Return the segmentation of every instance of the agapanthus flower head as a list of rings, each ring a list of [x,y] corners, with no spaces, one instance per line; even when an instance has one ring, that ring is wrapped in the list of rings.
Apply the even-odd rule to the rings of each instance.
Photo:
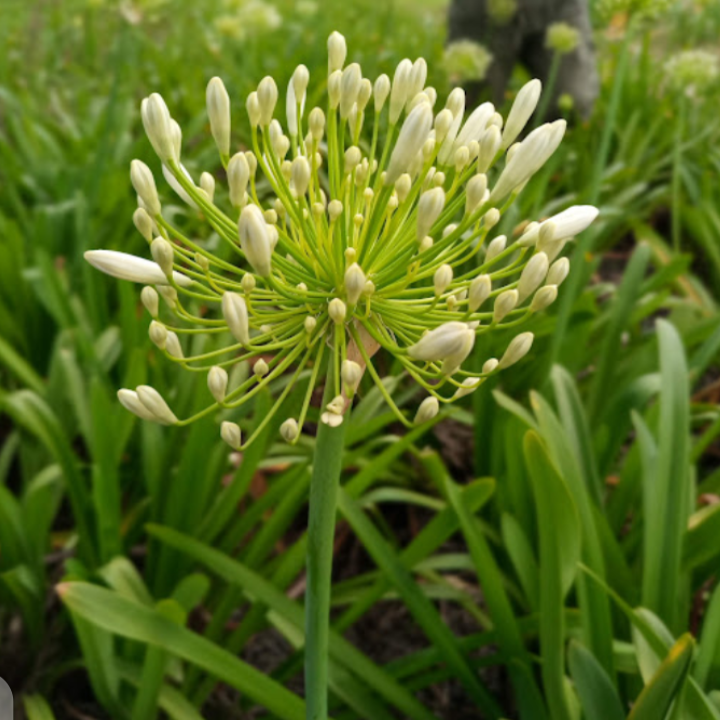
[[[496,23],[501,25],[509,22],[514,17],[517,12],[518,8],[517,0],[488,0],[488,12],[490,16]]]
[[[372,363],[376,351],[388,352],[428,395],[414,415],[415,422],[431,421],[442,405],[473,391],[490,376],[517,362],[531,349],[533,335],[520,329],[524,321],[553,302],[570,266],[559,256],[566,242],[593,222],[598,210],[588,206],[573,207],[541,223],[532,223],[511,240],[495,231],[500,219],[522,189],[558,147],[566,127],[563,120],[541,126],[517,142],[538,101],[540,85],[534,80],[519,92],[506,124],[489,102],[465,116],[465,93],[457,87],[440,108],[434,89],[425,86],[427,69],[424,59],[401,61],[392,82],[384,75],[371,84],[356,64],[346,64],[345,38],[335,32],[329,40],[328,93],[324,108],[305,108],[309,71],[300,65],[287,85],[286,127],[276,113],[280,90],[273,78],[265,77],[247,100],[252,150],[233,154],[230,140],[230,104],[220,79],[211,79],[207,94],[210,125],[227,177],[227,193],[203,174],[199,185],[181,162],[181,133],[161,98],[154,98],[147,130],[160,158],[165,179],[181,199],[200,212],[225,249],[223,254],[183,234],[164,213],[150,168],[134,162],[132,174],[141,205],[133,220],[148,244],[152,260],[107,250],[88,251],[86,260],[107,274],[145,284],[140,297],[151,316],[150,338],[171,362],[207,376],[208,406],[197,415],[179,420],[161,395],[147,386],[119,391],[124,406],[143,419],[181,425],[216,411],[238,408],[283,376],[282,393],[253,434],[244,439],[238,426],[226,419],[220,434],[234,449],[247,448],[303,377],[305,396],[298,416],[284,420],[279,433],[289,443],[299,439],[317,385],[324,385],[327,393],[320,420],[334,427],[341,424],[366,373],[401,421],[410,427],[413,416],[398,408]],[[492,332],[510,329],[514,334],[501,358],[484,358],[477,373],[462,367],[471,352],[481,350]],[[231,369],[242,362],[249,366],[240,383]],[[197,336],[205,332],[216,342],[198,349]]]
[[[576,49],[580,41],[580,31],[575,27],[565,22],[560,21],[551,24],[547,27],[545,37],[545,46],[550,50],[562,55],[569,53]]]
[[[489,50],[483,44],[467,39],[450,42],[445,48],[443,54],[443,66],[452,83],[461,84],[470,81],[480,81],[484,80],[493,57]]]
[[[720,76],[720,60],[717,55],[702,49],[694,49],[679,52],[673,55],[665,62],[664,69],[668,87],[672,90],[693,97],[700,95],[716,82]]]

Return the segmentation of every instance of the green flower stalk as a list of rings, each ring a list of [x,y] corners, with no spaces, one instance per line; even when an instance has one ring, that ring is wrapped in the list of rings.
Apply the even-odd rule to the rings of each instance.
[[[275,116],[279,92],[275,81],[267,76],[246,100],[252,129],[252,150],[231,155],[230,99],[220,78],[211,79],[206,93],[211,131],[227,174],[228,198],[224,203],[209,172],[196,182],[181,162],[182,132],[159,94],[143,100],[141,112],[147,135],[162,164],[163,176],[180,199],[203,214],[211,228],[231,249],[237,261],[223,261],[199,242],[186,237],[164,214],[152,170],[137,159],[131,164],[131,180],[139,198],[134,223],[148,242],[153,261],[109,250],[88,251],[86,260],[109,275],[146,284],[141,298],[153,318],[149,335],[170,361],[189,371],[208,374],[209,405],[193,417],[178,419],[136,390],[121,390],[118,398],[132,413],[161,423],[182,425],[219,410],[237,408],[285,373],[292,377],[265,421],[269,421],[304,370],[311,373],[300,415],[283,423],[282,437],[293,444],[301,436],[315,386],[323,382],[327,361],[332,369],[332,400],[323,408],[322,421],[334,427],[342,422],[363,375],[367,371],[400,421],[409,427],[414,421],[394,404],[370,359],[380,348],[394,355],[407,373],[437,402],[424,407],[437,407],[477,388],[491,375],[519,361],[531,342],[511,343],[503,358],[474,373],[461,367],[475,345],[497,329],[521,329],[523,322],[556,298],[562,247],[596,217],[596,208],[577,206],[541,223],[532,223],[514,243],[492,232],[505,210],[560,144],[565,128],[564,120],[542,126],[515,142],[538,104],[541,84],[533,80],[520,91],[505,124],[491,103],[483,103],[466,118],[464,90],[455,88],[438,111],[435,89],[426,86],[427,68],[424,59],[401,61],[392,81],[383,74],[373,84],[355,63],[345,66],[345,40],[335,32],[330,39],[326,106],[305,111],[309,70],[298,66],[287,87],[286,131]],[[198,355],[187,354],[184,339],[201,331],[229,339],[225,347]],[[249,362],[255,371],[237,388],[218,383],[234,365]],[[262,428],[244,442],[226,429],[222,435],[237,449],[246,449]],[[270,197],[259,195],[261,175],[273,191]],[[199,303],[212,311],[201,316],[193,308]],[[425,421],[432,414],[426,410],[416,415]],[[368,143],[362,130],[369,123]],[[161,313],[158,293],[165,302]]]

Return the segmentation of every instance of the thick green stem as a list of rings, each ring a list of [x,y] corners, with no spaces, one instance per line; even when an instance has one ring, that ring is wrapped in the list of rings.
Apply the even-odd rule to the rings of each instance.
[[[307,557],[307,586],[305,606],[306,641],[305,652],[305,687],[307,720],[326,720],[328,715],[327,704],[329,619],[331,591],[334,536],[338,487],[342,464],[342,457],[346,420],[339,427],[333,428],[323,423],[319,425],[315,450],[309,500],[308,544]],[[325,389],[323,404],[327,404],[333,397],[333,388],[331,362]]]

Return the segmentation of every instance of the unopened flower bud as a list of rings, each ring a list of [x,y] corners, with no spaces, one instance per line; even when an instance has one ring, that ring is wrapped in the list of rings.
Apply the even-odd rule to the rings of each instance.
[[[251,126],[251,127],[255,128],[260,124],[261,114],[260,106],[257,92],[253,92],[248,95],[246,103],[246,108]]]
[[[428,234],[431,228],[439,217],[444,207],[445,201],[445,191],[441,188],[434,188],[422,194],[418,203],[417,216],[417,239],[419,243]]]
[[[342,72],[340,88],[340,103],[339,105],[341,118],[346,119],[350,113],[352,106],[356,103],[362,80],[360,66],[356,63],[352,63],[345,68]]]
[[[485,274],[477,277],[470,284],[468,298],[468,307],[471,312],[476,312],[488,298],[492,289],[491,279],[489,275]]]
[[[131,165],[130,176],[131,182],[136,192],[143,202],[145,209],[150,216],[155,216],[161,214],[161,206],[157,192],[156,186],[152,172],[146,164],[139,160],[132,160]]]
[[[168,333],[167,328],[159,322],[153,320],[150,324],[148,331],[149,339],[160,349],[165,350]]]
[[[241,281],[241,285],[245,293],[249,295],[253,292],[256,287],[256,280],[254,276],[250,273],[246,273],[243,277]]]
[[[551,285],[559,286],[568,276],[570,268],[570,261],[566,258],[561,258],[554,262],[550,268],[547,277],[546,282]]]
[[[426,103],[421,103],[412,110],[403,123],[388,166],[385,184],[394,184],[400,175],[408,170],[420,151],[431,129],[433,117],[431,107]]]
[[[343,210],[343,205],[341,201],[337,200],[332,200],[328,206],[328,214],[331,222],[335,222],[340,215],[342,214]]]
[[[498,365],[498,369],[506,369],[520,360],[528,353],[534,340],[534,336],[532,332],[525,332],[517,336],[512,340],[501,359]]]
[[[478,378],[468,377],[463,380],[461,387],[456,390],[453,397],[455,399],[459,399],[468,395],[475,391],[482,381]]]
[[[207,111],[212,133],[221,157],[228,158],[230,150],[230,130],[231,126],[230,111],[230,99],[222,80],[218,77],[213,77],[208,84],[206,93]]]
[[[215,188],[215,181],[214,176],[207,172],[203,172],[200,177],[200,187],[204,192],[210,202],[212,203],[214,198]]]
[[[310,180],[311,171],[306,158],[302,156],[298,156],[292,161],[291,176],[291,180],[298,197],[304,196],[308,189]]]
[[[408,354],[412,359],[429,362],[444,360],[448,357],[458,355],[462,353],[467,357],[474,343],[475,334],[468,327],[465,323],[453,321],[444,324],[427,333],[415,344],[408,348]]]
[[[158,265],[166,276],[170,277],[173,271],[174,251],[172,246],[169,241],[161,237],[157,237],[152,242],[150,248],[153,259]]]
[[[249,332],[249,322],[247,308],[244,298],[236,292],[224,292],[221,304],[223,316],[233,337],[244,345],[249,345],[250,341]]]
[[[243,152],[237,152],[230,160],[227,168],[227,172],[230,200],[233,206],[239,208],[245,206],[245,201],[247,188],[250,177],[250,171],[246,157]]]
[[[418,409],[414,419],[414,424],[419,425],[429,421],[437,415],[439,411],[439,403],[437,398],[433,396],[429,396],[423,400]]]
[[[178,359],[184,359],[184,354],[178,336],[174,331],[168,331],[165,346],[166,353],[172,357]]]
[[[522,272],[518,284],[518,301],[522,302],[534,292],[546,278],[548,272],[549,264],[547,255],[543,252],[539,252],[531,257]]]
[[[500,148],[502,137],[501,133],[497,126],[491,125],[483,134],[479,141],[478,156],[478,171],[484,173],[490,168]]]
[[[433,237],[427,236],[418,244],[418,252],[420,253],[424,252],[429,249],[433,246],[434,242]]]
[[[361,267],[356,263],[352,263],[347,269],[344,276],[346,296],[349,304],[354,305],[358,302],[365,288],[366,277]]]
[[[410,74],[412,70],[412,62],[408,59],[403,59],[397,66],[393,79],[390,100],[390,123],[394,125],[397,121],[408,99],[408,92],[410,88]]]
[[[163,424],[172,425],[176,424],[178,420],[158,391],[151,387],[146,385],[141,385],[136,388],[137,396],[142,404],[157,420]]]
[[[340,324],[344,322],[346,317],[346,306],[344,302],[338,298],[335,298],[329,302],[328,311],[330,317],[336,324]]]
[[[362,155],[360,149],[355,146],[351,146],[345,151],[344,158],[344,170],[345,174],[349,174],[353,172],[360,162]]]
[[[230,421],[223,421],[221,424],[221,437],[225,443],[226,443],[232,448],[237,451],[241,450],[242,442],[242,435],[241,430],[238,424]]]
[[[327,88],[330,110],[336,110],[339,106],[341,95],[341,90],[342,72],[338,70],[329,75]]]
[[[495,301],[493,309],[493,323],[499,323],[515,308],[518,303],[518,291],[514,289],[502,292],[498,295]]]
[[[223,403],[225,398],[228,385],[228,374],[226,370],[219,366],[212,366],[208,373],[207,381],[208,389],[218,403]]]
[[[248,261],[255,271],[262,277],[267,277],[271,273],[272,251],[271,242],[267,224],[260,209],[255,205],[250,204],[244,207],[241,213],[238,226],[239,230],[240,245]]]
[[[442,295],[452,282],[453,278],[453,268],[448,264],[442,264],[436,271],[433,278],[434,284],[434,290],[436,297]]]
[[[500,212],[497,208],[493,207],[486,212],[483,217],[483,226],[488,230],[495,226],[499,221],[501,216]]]
[[[351,360],[344,360],[341,369],[341,376],[344,384],[350,392],[354,392],[361,379],[363,374],[363,370],[359,364]]]
[[[317,143],[321,140],[324,134],[325,124],[325,116],[323,112],[320,108],[316,107],[310,113],[308,118],[309,128],[313,138]]]
[[[288,443],[293,443],[299,435],[299,429],[297,421],[290,417],[289,419],[285,420],[280,427],[280,436]]]
[[[545,309],[556,300],[558,293],[558,289],[556,285],[545,285],[536,292],[531,302],[530,309],[534,312],[538,312]]]
[[[141,300],[144,306],[153,318],[157,318],[159,311],[159,299],[157,291],[152,286],[144,286],[141,292]]]
[[[141,115],[145,131],[156,153],[162,162],[166,164],[172,161],[178,162],[177,146],[174,141],[170,115],[167,107],[162,97],[158,93],[154,93],[141,102]]]
[[[260,358],[255,363],[253,367],[253,371],[254,375],[260,378],[264,377],[269,371],[269,367],[267,363],[264,359]]]
[[[152,218],[144,208],[137,208],[133,215],[133,222],[135,226],[140,233],[148,242],[152,242],[154,225]]]
[[[317,322],[316,318],[312,316],[307,316],[304,321],[304,329],[308,334],[312,334],[317,326]]]
[[[144,420],[154,422],[158,422],[158,418],[140,401],[137,392],[127,389],[120,389],[117,393],[118,400],[125,408],[138,417]]]
[[[149,285],[166,286],[168,281],[167,277],[158,264],[152,261],[122,252],[106,250],[91,250],[84,253],[84,259],[97,269],[111,276],[130,281]],[[181,286],[186,287],[192,284],[192,280],[179,272],[173,272],[174,282]],[[174,288],[168,288],[174,292]]]
[[[344,36],[335,31],[328,37],[328,74],[341,70],[344,64],[347,53],[347,46]]]
[[[389,78],[386,74],[382,74],[376,79],[373,90],[375,109],[376,113],[380,113],[391,91],[391,83]]]
[[[403,173],[397,180],[395,184],[395,190],[399,202],[404,202],[410,191],[412,184],[412,180],[409,174]]]
[[[276,83],[272,77],[266,76],[259,84],[257,90],[257,97],[260,113],[260,126],[267,127],[273,119],[273,115],[278,96],[278,91]]]
[[[508,115],[502,139],[502,148],[504,149],[509,147],[519,135],[536,109],[540,96],[542,88],[542,83],[537,79],[533,79],[524,85],[518,93]]]
[[[483,174],[477,174],[468,181],[466,188],[466,201],[465,212],[469,215],[476,211],[481,204],[487,188],[487,176]]]

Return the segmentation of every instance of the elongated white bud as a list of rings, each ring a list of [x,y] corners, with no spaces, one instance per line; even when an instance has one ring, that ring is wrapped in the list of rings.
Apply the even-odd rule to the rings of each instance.
[[[372,95],[373,86],[370,80],[365,78],[361,81],[356,101],[358,113],[362,115]]]
[[[440,148],[437,160],[440,165],[446,165],[454,160],[455,141],[457,137],[462,123],[465,106],[465,92],[460,88],[456,88],[450,93],[445,107],[453,113],[453,121]]]
[[[341,369],[341,376],[344,384],[347,390],[354,392],[358,385],[363,375],[363,370],[359,364],[351,360],[344,360]]]
[[[418,409],[413,422],[417,425],[425,423],[434,418],[439,413],[439,403],[437,398],[433,396],[429,396],[423,400]]]
[[[467,324],[455,321],[451,321],[436,328],[425,335],[414,345],[408,348],[408,354],[411,359],[429,362],[443,360],[450,356],[458,355],[465,351],[469,341],[471,346],[467,351],[466,356],[472,348],[475,336],[474,332],[468,328]]]
[[[159,297],[157,292],[152,286],[144,286],[141,292],[141,300],[144,306],[153,318],[157,318],[159,311]]]
[[[247,205],[241,212],[238,226],[241,247],[247,259],[257,274],[266,278],[271,273],[272,250],[270,237],[267,224],[260,209],[254,205]]]
[[[257,97],[260,113],[260,126],[267,127],[272,120],[274,111],[278,97],[278,91],[276,83],[272,77],[266,76],[259,84],[257,90]]]
[[[362,155],[360,149],[356,146],[351,146],[345,151],[344,158],[344,173],[349,174],[353,172],[360,162]]]
[[[486,102],[477,107],[470,115],[459,132],[455,142],[455,148],[469,145],[470,142],[474,140],[479,142],[485,131],[489,121],[495,111],[494,107],[492,103]]]
[[[498,295],[493,306],[493,323],[499,323],[517,306],[519,295],[517,290],[513,289],[502,292]]]
[[[116,251],[106,250],[91,250],[84,253],[84,259],[97,269],[116,278],[149,285],[166,285],[168,280],[164,272],[155,262],[132,255]],[[173,279],[178,285],[186,287],[192,284],[192,280],[178,272],[173,272]]]
[[[229,189],[230,201],[233,206],[239,208],[245,206],[245,198],[250,177],[250,170],[246,156],[243,152],[238,152],[230,159],[227,169],[227,174]]]
[[[174,140],[170,114],[162,97],[158,93],[153,93],[141,103],[141,115],[145,131],[156,153],[163,163],[179,160],[176,144]]]
[[[328,311],[330,318],[337,324],[342,324],[345,320],[347,311],[345,303],[338,298],[335,298],[329,302]]]
[[[482,136],[479,142],[477,167],[479,172],[486,172],[491,166],[500,148],[502,140],[501,133],[497,126],[491,125]]]
[[[390,123],[394,125],[398,120],[407,101],[410,82],[410,74],[412,70],[412,62],[408,59],[403,59],[397,66],[393,79],[390,97],[390,110],[389,117]]]
[[[253,92],[248,95],[246,103],[246,108],[251,126],[254,128],[260,124],[261,116],[261,111],[257,92]]]
[[[448,264],[442,264],[436,271],[433,278],[435,295],[438,296],[442,295],[452,282],[453,278],[453,268]]]
[[[450,109],[445,108],[435,117],[435,136],[436,142],[441,143],[443,142],[453,123],[454,117]]]
[[[174,287],[167,285],[162,285],[158,284],[156,286],[159,293],[167,305],[173,310],[176,308],[178,297],[177,291]]]
[[[280,427],[280,436],[288,443],[293,443],[299,435],[299,429],[297,421],[290,417],[289,419],[285,420]]]
[[[522,302],[534,292],[546,278],[549,267],[549,263],[547,255],[543,252],[539,252],[530,259],[523,270],[520,277],[517,288],[519,296],[518,301]]]
[[[178,359],[184,359],[184,354],[178,336],[174,331],[168,331],[165,346],[166,352],[172,357]]]
[[[568,258],[561,258],[553,263],[549,270],[547,277],[547,284],[559,286],[568,276],[570,268],[570,262]]]
[[[534,336],[532,332],[525,332],[517,336],[512,340],[501,359],[497,367],[500,369],[504,369],[514,364],[524,357],[529,351],[532,346]]]
[[[567,239],[575,236],[587,228],[596,218],[600,211],[594,206],[585,205],[587,206],[573,206],[562,212],[553,216],[541,224],[541,228],[545,225],[550,223],[554,224],[553,241],[558,241]]]
[[[468,216],[476,211],[481,205],[487,189],[487,176],[483,174],[477,174],[470,179],[466,186],[466,201],[465,211]]]
[[[337,109],[339,105],[341,96],[341,90],[342,72],[338,70],[330,75],[328,79],[327,91],[328,95],[330,109],[333,110]]]
[[[207,383],[209,391],[218,403],[222,403],[225,398],[228,385],[228,374],[226,370],[219,366],[214,366],[208,371]]]
[[[328,75],[334,72],[342,69],[347,55],[347,46],[344,36],[337,32],[332,32],[328,39]]]
[[[179,197],[192,208],[197,209],[197,205],[194,200],[190,195],[183,187],[180,182],[169,168],[165,164],[162,167],[162,172],[165,179]],[[182,174],[193,187],[195,184],[188,170],[180,163],[179,169]]]
[[[430,190],[422,194],[418,203],[417,216],[417,238],[418,242],[428,235],[431,228],[442,212],[445,202],[445,193],[441,186]]]
[[[323,138],[326,121],[324,113],[321,109],[316,107],[310,113],[308,120],[310,131],[314,140],[318,142]]]
[[[265,376],[269,371],[269,367],[266,361],[262,357],[255,362],[253,368],[253,372],[256,377],[261,378]]]
[[[249,322],[247,308],[244,298],[236,292],[224,292],[221,304],[223,316],[232,335],[241,343],[246,346],[250,344],[249,329]]]
[[[346,119],[357,100],[362,78],[360,66],[356,63],[352,63],[345,68],[342,72],[340,88],[340,103],[339,105],[341,118]]]
[[[492,240],[487,249],[485,259],[485,265],[493,260],[505,250],[507,242],[507,237],[504,235],[500,235]]]
[[[140,233],[148,242],[152,241],[154,229],[154,223],[146,209],[138,207],[133,214],[133,222],[136,228]]]
[[[386,175],[385,184],[394,184],[400,175],[407,172],[428,137],[432,124],[432,110],[428,103],[421,103],[413,109],[404,122],[391,156]]]
[[[328,214],[331,222],[335,222],[342,213],[343,211],[343,205],[341,201],[337,200],[332,200],[328,206]]]
[[[150,248],[152,256],[165,275],[169,277],[173,271],[174,251],[172,246],[169,241],[161,237],[157,237],[152,242]]]
[[[142,404],[159,422],[169,425],[177,424],[178,420],[158,391],[150,386],[144,385],[136,387],[136,393]]]
[[[242,442],[242,435],[240,427],[236,423],[228,421],[223,421],[221,424],[221,438],[232,448],[237,451],[241,450]]]
[[[130,176],[131,182],[137,194],[142,200],[144,204],[144,208],[150,216],[155,216],[161,214],[161,207],[154,178],[150,169],[146,164],[136,159],[131,162]]]
[[[533,79],[524,85],[518,93],[508,115],[503,134],[502,141],[502,149],[508,148],[514,142],[521,132],[536,109],[540,96],[542,88],[542,83],[537,79]]]
[[[298,156],[292,161],[291,172],[291,181],[294,189],[298,197],[304,196],[308,189],[311,175],[311,171],[308,162],[304,156]]]
[[[213,77],[208,84],[206,94],[207,111],[212,134],[222,158],[229,158],[230,148],[230,132],[231,126],[230,99],[223,82],[219,77]]]
[[[360,298],[364,290],[366,281],[366,277],[362,269],[359,264],[353,263],[347,269],[344,276],[345,288],[347,300],[350,305],[355,305]]]
[[[309,80],[309,71],[305,65],[299,65],[294,72],[289,82],[286,99],[286,114],[289,134],[293,136],[298,136],[298,105],[301,119],[304,111],[306,92]]]
[[[534,312],[538,312],[545,309],[556,300],[558,293],[557,285],[545,285],[536,292],[531,302],[530,309]]]
[[[200,177],[200,187],[205,193],[209,201],[212,203],[214,199],[215,188],[215,184],[216,185],[214,176],[208,172],[203,172]]]
[[[489,275],[485,274],[477,277],[470,284],[468,298],[468,307],[471,312],[476,312],[488,298],[492,289],[492,283]]]
[[[317,324],[316,318],[312,316],[307,316],[304,321],[304,328],[307,334],[312,334],[316,328]]]
[[[168,332],[165,326],[157,321],[153,320],[150,324],[148,332],[150,339],[159,349],[164,350],[166,346]]]
[[[144,420],[154,422],[158,422],[158,418],[140,401],[137,392],[127,389],[120,389],[117,393],[118,400],[126,409],[138,417]]]
[[[391,83],[389,78],[386,74],[382,74],[376,79],[373,90],[375,111],[375,112],[380,114],[391,91]]]

